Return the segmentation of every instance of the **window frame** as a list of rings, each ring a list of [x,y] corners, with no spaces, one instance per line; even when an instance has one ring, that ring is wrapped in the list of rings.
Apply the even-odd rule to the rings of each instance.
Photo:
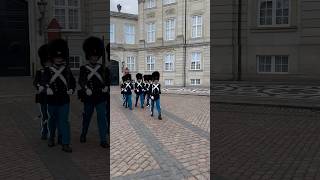
[[[146,71],[149,72],[155,71],[156,62],[155,61],[155,56],[153,55],[147,55],[146,60]],[[150,61],[150,63],[148,63],[149,57],[151,58]],[[152,66],[153,63],[153,69],[151,68]],[[150,69],[147,68],[151,67],[150,68]]]
[[[147,24],[147,43],[155,43],[156,41],[156,23],[154,22],[150,22],[148,23]],[[152,39],[154,41],[150,41],[149,36],[150,32],[152,36],[153,34]],[[153,29],[150,30],[149,27],[150,29],[150,25],[153,25]]]
[[[162,0],[162,3],[164,6],[167,5],[175,4],[177,0]],[[169,2],[168,3],[168,1],[169,1]]]
[[[201,85],[201,79],[190,79],[190,84],[191,86],[200,86]],[[194,83],[192,83],[194,81]],[[199,83],[196,83],[199,82]],[[199,81],[198,80],[199,80]]]
[[[69,0],[62,0],[64,1],[64,5],[56,5],[56,0],[54,0],[53,3],[53,17],[57,19],[59,23],[61,27],[61,25],[58,18],[57,18],[56,11],[58,9],[66,11],[64,13],[64,15],[65,27],[61,29],[61,31],[66,32],[76,32],[81,31],[81,0],[76,0],[78,5],[76,6],[69,6],[68,1]],[[73,9],[71,10],[77,9],[78,11],[78,27],[74,29],[71,29],[70,27],[70,23],[69,18],[70,20],[69,14],[69,10]]]
[[[136,70],[136,60],[135,56],[127,56],[126,61],[126,67],[128,68],[130,72],[135,72]],[[128,64],[128,60],[131,60],[130,64],[129,62]],[[129,65],[133,67],[132,68],[130,67],[129,66]]]
[[[156,0],[147,0],[146,2],[145,9],[149,9],[156,8]],[[149,3],[152,1],[153,2],[154,2],[152,7],[151,5],[153,4]]]
[[[289,57],[291,56],[287,55],[257,55],[256,58],[256,70],[257,74],[289,74],[290,67],[289,64]],[[286,57],[287,59],[287,72],[276,72],[276,57],[281,57],[281,61],[283,57]],[[271,57],[270,70],[270,72],[260,71],[260,57],[266,57],[269,56]],[[282,63],[281,65],[283,65]]]
[[[201,71],[202,69],[202,52],[200,51],[193,51],[195,52],[191,52],[190,66],[190,70],[193,71]],[[193,61],[193,54],[195,53],[199,53],[200,55],[200,59],[197,61]],[[192,63],[195,62],[195,67],[193,70],[192,66]],[[200,66],[198,70],[197,66],[197,62],[199,62],[200,65],[198,66]]]
[[[164,33],[165,41],[174,41],[176,38],[176,18],[172,17],[170,18],[169,18],[165,20]],[[168,25],[166,24],[170,21],[173,20],[173,26],[171,27],[167,27]],[[169,40],[168,37],[168,32],[170,32],[171,37]]]
[[[163,68],[165,72],[171,72],[175,71],[175,54],[173,53],[166,53],[164,56],[164,66]],[[170,64],[173,64],[169,67],[171,67],[171,69],[166,69],[166,65],[168,61],[166,60],[168,60],[167,57],[169,57]]]
[[[71,70],[80,70],[80,68],[82,64],[81,62],[82,62],[81,60],[81,56],[77,55],[70,55],[69,58],[69,66]],[[76,59],[75,58],[79,58],[79,62],[77,63],[79,63],[79,67],[77,69],[75,66],[71,67],[70,65],[72,64],[75,65],[76,63]],[[73,63],[71,63],[71,58],[74,58],[73,61]]]
[[[110,23],[109,27],[110,25],[109,29],[110,43],[115,43],[116,41],[116,37],[115,39],[116,36],[115,31],[116,33],[115,29],[116,30],[115,24],[114,23]],[[113,31],[110,30],[113,29]]]
[[[276,14],[277,8],[277,0],[258,0],[257,11],[257,16],[256,22],[258,27],[287,27],[291,26],[291,13],[292,9],[291,4],[291,0],[288,0],[288,24],[276,24],[276,20],[277,16]],[[264,2],[265,1],[272,1],[272,24],[268,25],[264,25],[260,24],[260,7],[262,2]]]
[[[174,80],[172,79],[165,79],[164,81],[164,85],[167,86],[174,86],[174,82],[173,84]],[[168,81],[172,83],[169,84],[165,83]]]
[[[196,15],[192,15],[191,18],[191,37],[192,39],[201,38],[203,37],[203,15],[194,14]],[[195,17],[200,17],[201,19],[201,23],[200,25],[196,23],[199,21],[196,20],[195,26],[193,23],[193,18]],[[198,27],[199,25],[201,29],[200,30],[200,36],[197,36],[197,31],[198,33],[197,29],[198,31]],[[193,30],[194,32],[194,27],[196,28],[195,33],[196,35],[194,36]]]
[[[124,40],[124,44],[127,44],[134,45],[136,40],[135,37],[136,39],[135,34],[136,36],[135,26],[134,24],[126,23],[124,25],[124,38],[125,36]],[[133,37],[133,41],[132,43],[128,43],[127,39],[128,35],[132,36]],[[127,32],[127,27],[131,27],[129,26],[133,27],[133,32]],[[131,33],[133,34],[130,34]]]

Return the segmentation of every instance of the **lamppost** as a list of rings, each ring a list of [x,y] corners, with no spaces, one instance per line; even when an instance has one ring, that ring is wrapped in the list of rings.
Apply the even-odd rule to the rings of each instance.
[[[45,15],[45,14],[47,3],[45,0],[41,0],[37,2],[37,5],[39,9],[40,14],[40,18],[38,19],[39,23],[39,35],[42,35],[43,31],[43,22]]]

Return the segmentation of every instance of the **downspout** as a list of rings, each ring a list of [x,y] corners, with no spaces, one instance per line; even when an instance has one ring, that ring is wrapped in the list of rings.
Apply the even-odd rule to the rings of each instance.
[[[186,50],[187,40],[186,41],[187,37],[186,38],[187,34],[187,0],[185,0],[185,23],[184,38],[184,46],[183,44],[184,52],[184,80],[183,87],[186,87],[186,62],[187,54]]]
[[[242,79],[242,53],[241,40],[241,36],[242,16],[241,18],[242,12],[242,0],[239,0],[238,5],[238,76],[237,81],[241,81]]]

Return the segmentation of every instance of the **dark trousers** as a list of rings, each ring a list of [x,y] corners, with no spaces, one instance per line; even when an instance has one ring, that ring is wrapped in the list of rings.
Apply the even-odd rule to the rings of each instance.
[[[69,103],[62,105],[48,105],[49,119],[49,124],[48,122],[49,128],[49,139],[51,139],[51,140],[55,138],[55,132],[57,127],[58,127],[58,131],[59,137],[61,134],[61,143],[64,145],[70,144],[70,132],[69,113]]]
[[[45,103],[40,103],[40,107],[41,119],[41,136],[43,137],[47,137],[48,135],[48,105]]]
[[[108,127],[107,119],[107,115],[106,106],[107,108],[106,102],[102,102],[98,104],[88,103],[84,103],[84,108],[82,126],[82,135],[86,135],[88,132],[89,127],[92,115],[93,115],[94,109],[96,107],[98,127],[100,137],[100,141],[101,143],[105,143],[107,139]]]

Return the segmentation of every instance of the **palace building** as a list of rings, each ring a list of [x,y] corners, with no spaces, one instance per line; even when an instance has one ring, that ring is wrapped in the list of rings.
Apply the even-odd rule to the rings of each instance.
[[[119,12],[110,12],[110,30],[111,56],[111,63],[113,67],[119,67],[119,77],[113,77],[121,82],[122,71],[128,67],[134,79],[136,73],[150,74],[154,71],[159,71],[161,74],[160,81],[164,87],[187,87],[191,86],[202,87],[209,87],[210,81],[210,11],[209,0],[138,0],[139,8],[138,15],[130,14]]]

